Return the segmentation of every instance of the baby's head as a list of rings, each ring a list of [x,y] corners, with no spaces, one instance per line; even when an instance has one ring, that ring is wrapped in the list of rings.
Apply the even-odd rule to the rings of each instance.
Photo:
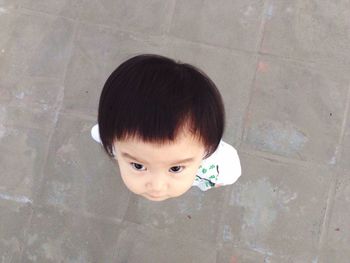
[[[122,179],[129,190],[150,200],[159,201],[183,195],[192,185],[202,160],[210,156],[217,148],[223,135],[225,124],[225,111],[221,95],[215,85],[204,72],[190,64],[178,62],[163,56],[151,54],[143,54],[131,58],[123,62],[108,78],[103,88],[99,102],[98,119],[100,137],[105,151],[111,158],[115,158],[118,163]]]

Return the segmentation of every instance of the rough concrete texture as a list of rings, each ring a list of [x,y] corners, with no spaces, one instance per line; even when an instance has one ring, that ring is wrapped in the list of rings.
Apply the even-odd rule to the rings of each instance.
[[[225,0],[216,1],[156,0],[131,1],[121,0],[86,1],[80,0],[2,0],[0,6],[0,263],[31,262],[84,262],[151,263],[157,262],[246,263],[350,263],[350,118],[349,114],[350,92],[350,1]],[[109,160],[99,145],[90,136],[90,129],[97,121],[98,100],[104,82],[113,69],[126,58],[141,53],[157,53],[196,65],[204,70],[215,82],[223,96],[227,113],[227,124],[224,139],[238,150],[242,164],[242,175],[236,184],[203,192],[194,187],[181,197],[158,203],[135,196],[126,189],[120,177],[117,164]]]

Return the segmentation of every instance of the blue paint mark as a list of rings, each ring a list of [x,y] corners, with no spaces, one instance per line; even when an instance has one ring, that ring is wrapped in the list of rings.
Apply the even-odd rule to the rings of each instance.
[[[270,19],[273,15],[273,5],[271,4],[268,9],[266,15],[267,13],[267,17]]]
[[[283,156],[291,157],[297,155],[301,159],[303,159],[300,154],[309,139],[305,133],[299,130],[291,123],[286,122],[282,123],[271,121],[265,121],[257,126],[253,127],[249,132],[248,141],[259,149],[266,150],[270,152],[279,154]]]
[[[226,241],[232,241],[233,239],[232,232],[231,234],[231,229],[228,225],[224,225],[223,240]]]

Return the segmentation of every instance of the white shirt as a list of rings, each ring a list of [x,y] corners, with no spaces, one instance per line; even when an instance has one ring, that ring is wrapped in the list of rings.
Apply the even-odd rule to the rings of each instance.
[[[241,166],[239,157],[237,152],[235,148],[229,144],[221,140],[217,149],[212,155],[205,159],[203,159],[201,164],[197,172],[196,178],[192,185],[199,187],[202,191],[206,191],[212,188],[224,185],[229,185],[235,183],[241,175]],[[102,144],[99,134],[98,124],[97,124],[91,128],[91,135],[94,140],[101,144]]]

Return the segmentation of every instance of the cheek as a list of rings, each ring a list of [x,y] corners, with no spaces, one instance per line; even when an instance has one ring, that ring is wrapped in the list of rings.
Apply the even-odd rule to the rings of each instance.
[[[191,181],[192,184],[195,179],[197,174],[198,168],[196,167],[194,168],[192,168],[191,171],[190,170],[187,177],[189,181]]]
[[[178,179],[174,180],[172,186],[175,189],[177,189],[181,191],[184,189],[187,189],[191,187],[196,177],[197,171],[198,169],[195,167],[190,167],[192,168],[187,168],[185,173],[179,175]]]
[[[120,174],[124,183],[127,187],[130,190],[137,193],[141,187],[141,180],[138,180],[137,175],[131,173],[133,172],[128,168],[127,164],[118,163]]]

